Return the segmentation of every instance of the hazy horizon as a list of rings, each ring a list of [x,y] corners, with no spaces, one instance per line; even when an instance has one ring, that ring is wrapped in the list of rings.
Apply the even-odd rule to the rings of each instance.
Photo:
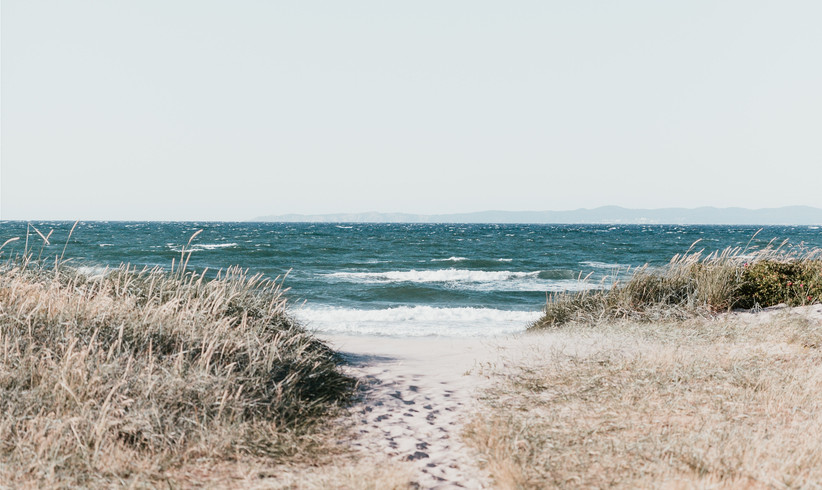
[[[492,210],[573,210],[613,204],[629,208],[724,207],[765,208],[798,205],[822,208],[819,180],[822,163],[822,64],[811,62],[822,43],[822,3],[808,1],[651,2],[579,3],[458,1],[405,3],[308,1],[299,3],[194,1],[117,3],[86,0],[52,3],[31,0],[4,0],[0,5],[0,219],[239,221],[266,214],[319,214],[373,210],[419,214],[448,214]]]
[[[708,206],[689,208],[678,207],[666,208],[628,208],[612,205],[593,208],[580,208],[569,210],[483,210],[460,213],[438,213],[428,214],[420,213],[386,212],[371,210],[356,212],[263,214],[238,220],[93,220],[37,220],[0,220],[0,221],[61,222],[70,223],[74,221],[89,222],[145,221],[150,222],[262,222],[363,223],[419,223],[510,224],[514,223],[529,224],[671,224],[694,225],[708,224],[749,225],[822,225],[822,208],[803,206],[789,206],[770,208],[714,207]]]
[[[672,224],[695,225],[705,224],[754,225],[822,225],[822,209],[802,206],[754,209],[734,207],[722,208],[713,207],[636,209],[613,206],[559,211],[542,210],[518,211],[491,210],[451,214],[421,214],[366,212],[360,213],[304,214],[268,215],[255,217],[251,221],[269,222],[360,223],[441,223],[556,224]]]

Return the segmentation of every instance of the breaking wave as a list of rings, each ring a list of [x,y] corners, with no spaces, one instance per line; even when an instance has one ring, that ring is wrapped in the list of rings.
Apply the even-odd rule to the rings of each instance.
[[[217,243],[215,244],[194,244],[188,247],[186,247],[186,251],[193,251],[212,250],[226,248],[232,248],[237,246],[237,243]],[[167,244],[167,247],[171,250],[175,252],[182,252],[183,247],[180,245]]]
[[[512,311],[487,308],[458,307],[454,308],[445,308],[426,306],[400,306],[386,309],[367,310],[338,307],[310,307],[294,311],[295,316],[309,328],[323,333],[398,336],[436,336],[489,337],[523,332],[529,325],[540,317],[541,311]]]
[[[90,279],[94,279],[104,277],[112,270],[108,267],[98,266],[79,266],[74,269],[80,274],[85,276]]]
[[[492,282],[531,277],[538,278],[541,272],[483,271],[479,270],[457,269],[395,271],[379,272],[337,272],[325,274],[326,277],[339,279],[347,281],[379,283],[386,282]]]
[[[599,269],[609,269],[626,268],[629,266],[625,264],[609,263],[597,261],[584,261],[579,263],[581,265],[591,267]]]

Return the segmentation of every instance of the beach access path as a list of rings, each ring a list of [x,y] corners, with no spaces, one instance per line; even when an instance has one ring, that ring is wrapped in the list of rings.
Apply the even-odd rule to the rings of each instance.
[[[582,355],[604,349],[618,349],[623,352],[658,350],[659,341],[643,340],[622,327],[609,328],[556,330],[490,338],[351,336],[319,335],[346,358],[345,370],[360,380],[358,401],[352,406],[343,422],[348,425],[352,439],[341,442],[362,454],[362,459],[406,470],[418,488],[494,488],[493,484],[477,453],[463,443],[462,437],[466,424],[474,420],[489,400],[482,400],[493,380],[524,366],[543,364],[557,354]],[[759,324],[769,324],[779,315],[789,315],[793,318],[806,317],[815,325],[822,319],[822,307],[814,305],[794,308],[772,307],[758,313],[737,311],[705,321],[721,329],[737,324],[752,328]],[[766,344],[778,349],[781,343],[759,339]]]
[[[368,336],[323,336],[347,360],[347,372],[360,380],[359,400],[351,409],[349,423],[355,438],[348,444],[368,458],[383,458],[395,465],[408,468],[416,484],[423,488],[490,488],[490,482],[467,447],[461,441],[462,426],[473,414],[476,389],[484,383],[478,368],[480,363],[492,357],[497,340],[446,338],[399,338]]]
[[[472,450],[464,445],[461,438],[464,425],[472,420],[478,410],[477,397],[489,381],[487,373],[515,365],[525,357],[538,355],[554,348],[566,348],[564,334],[526,334],[508,337],[480,338],[355,336],[320,335],[346,358],[346,371],[360,380],[359,399],[351,409],[347,421],[355,438],[347,443],[366,458],[383,458],[392,464],[409,469],[415,483],[421,488],[492,488],[493,484]]]

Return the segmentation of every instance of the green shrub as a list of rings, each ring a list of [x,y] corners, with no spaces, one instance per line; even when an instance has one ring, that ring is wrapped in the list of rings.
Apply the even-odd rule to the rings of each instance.
[[[680,319],[690,316],[705,316],[735,308],[767,307],[782,304],[793,306],[822,302],[822,249],[798,249],[788,252],[782,251],[783,243],[780,247],[761,250],[751,255],[738,248],[728,249],[705,256],[700,252],[674,256],[666,267],[653,271],[646,267],[637,268],[625,283],[618,280],[607,290],[563,293],[552,296],[547,303],[542,317],[529,328],[534,329],[556,326],[571,322],[592,324],[604,320],[627,318],[638,320]]]
[[[741,308],[751,308],[757,306],[766,307],[782,303],[792,306],[796,306],[819,302],[822,297],[822,261],[804,261],[782,262],[766,260],[744,265],[744,269],[738,292],[737,306]]]

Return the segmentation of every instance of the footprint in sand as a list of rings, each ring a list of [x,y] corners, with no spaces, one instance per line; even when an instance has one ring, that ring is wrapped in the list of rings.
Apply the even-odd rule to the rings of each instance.
[[[429,458],[429,456],[427,453],[420,451],[415,451],[413,454],[409,455],[405,458],[408,461],[413,461],[421,459]]]

